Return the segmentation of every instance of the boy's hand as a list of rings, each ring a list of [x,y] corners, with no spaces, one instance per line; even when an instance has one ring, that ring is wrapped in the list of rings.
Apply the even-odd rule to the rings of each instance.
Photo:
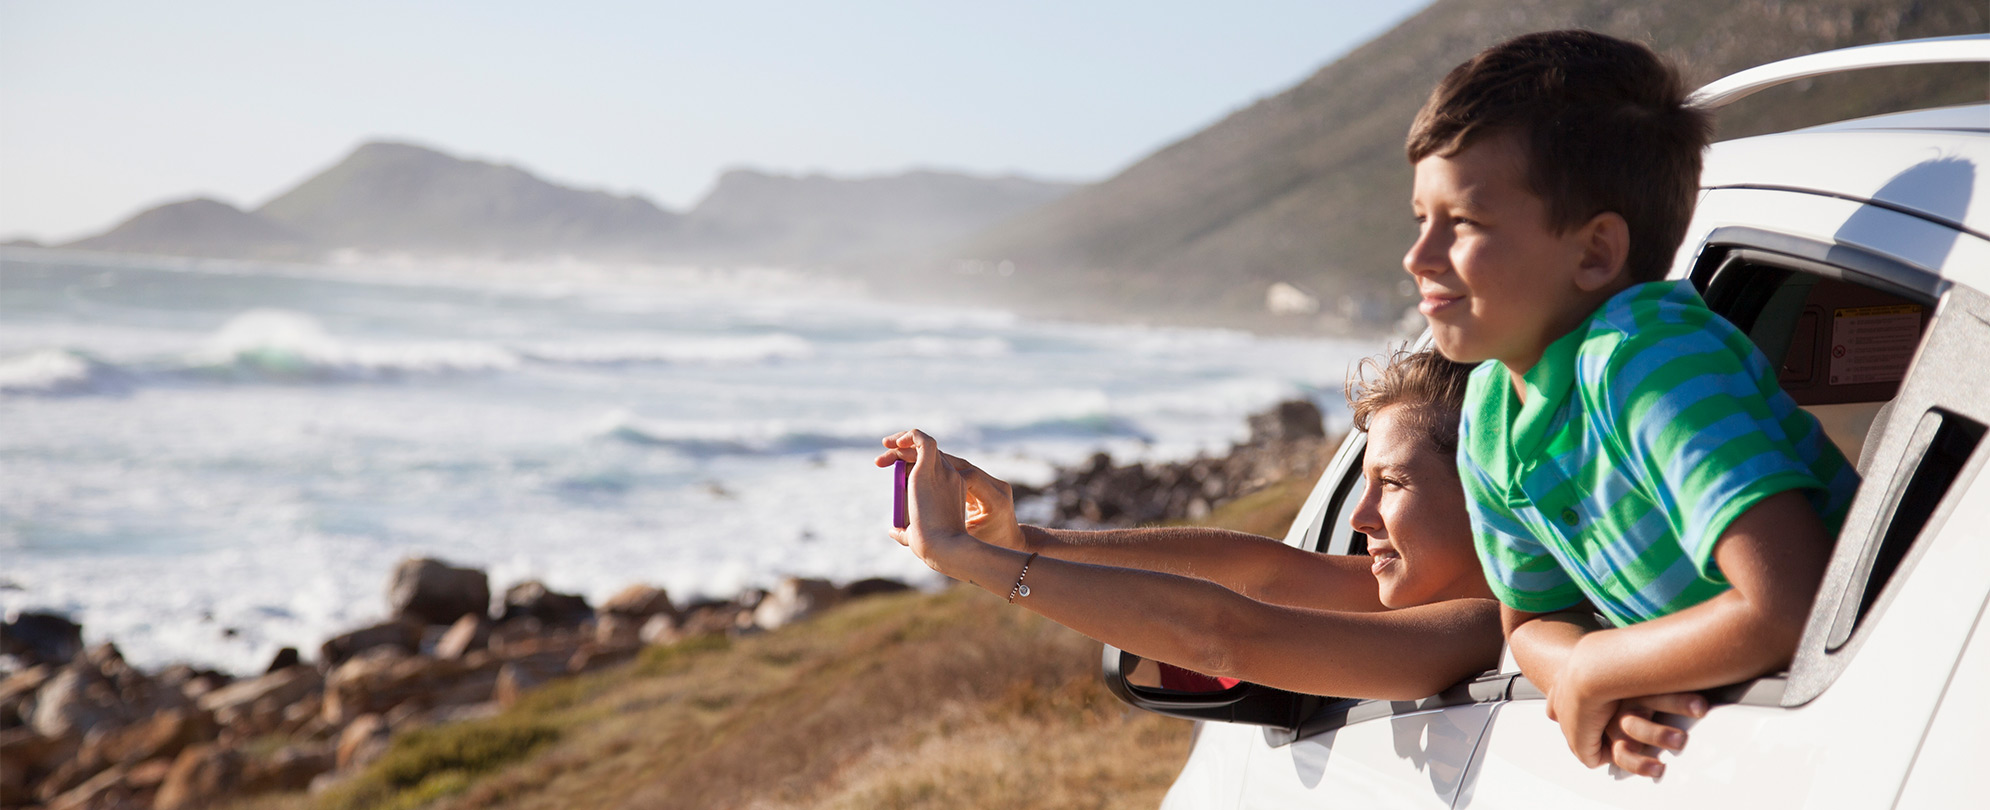
[[[961,457],[942,453],[941,457],[953,471],[959,475],[964,485],[965,529],[977,539],[995,546],[1027,551],[1025,538],[1015,516],[1012,490],[1009,484],[991,476]],[[897,460],[916,461],[914,431],[906,431],[883,439],[886,450],[875,460],[878,467],[889,466]]]
[[[1581,678],[1566,672],[1548,694],[1547,717],[1560,725],[1570,749],[1586,768],[1595,768],[1609,763],[1611,751],[1604,731],[1618,713],[1621,701],[1600,699],[1588,692],[1581,683]]]
[[[1679,752],[1689,738],[1685,730],[1659,722],[1653,715],[1660,713],[1696,718],[1703,717],[1708,709],[1706,698],[1696,693],[1673,693],[1628,699],[1620,702],[1616,714],[1605,728],[1605,736],[1610,742],[1611,761],[1626,772],[1657,779],[1663,775],[1665,767],[1657,758],[1658,749]]]

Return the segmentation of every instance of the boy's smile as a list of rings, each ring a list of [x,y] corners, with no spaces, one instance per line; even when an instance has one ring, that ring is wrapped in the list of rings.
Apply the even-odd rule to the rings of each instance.
[[[1420,224],[1420,235],[1403,259],[1422,296],[1418,307],[1429,323],[1440,352],[1456,362],[1476,362],[1498,358],[1515,374],[1529,370],[1549,344],[1581,323],[1601,300],[1577,285],[1577,275],[1585,260],[1588,226],[1578,226],[1558,235],[1550,226],[1546,201],[1528,189],[1524,153],[1516,135],[1504,133],[1484,136],[1452,156],[1432,155],[1416,164],[1412,206]]]

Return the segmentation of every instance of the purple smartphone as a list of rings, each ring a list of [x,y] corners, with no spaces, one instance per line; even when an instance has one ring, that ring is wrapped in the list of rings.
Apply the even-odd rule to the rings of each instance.
[[[907,500],[907,493],[909,470],[909,464],[902,459],[896,461],[894,465],[894,528],[903,529],[909,527],[909,518]]]

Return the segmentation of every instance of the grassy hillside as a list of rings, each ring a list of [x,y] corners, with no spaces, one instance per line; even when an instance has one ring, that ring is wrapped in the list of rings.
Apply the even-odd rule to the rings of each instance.
[[[1798,4],[1767,0],[1625,3],[1618,0],[1442,0],[1283,93],[1266,98],[1096,184],[972,238],[918,272],[928,279],[964,280],[976,296],[993,296],[1036,311],[1075,315],[1134,314],[1262,327],[1265,290],[1273,281],[1288,281],[1330,300],[1351,295],[1356,313],[1391,321],[1410,301],[1400,287],[1399,257],[1414,234],[1406,203],[1410,174],[1400,146],[1413,114],[1441,74],[1489,44],[1528,31],[1578,26],[1647,42],[1681,65],[1692,85],[1789,56],[1868,42],[1990,31],[1990,7],[1979,0],[1818,0]],[[1897,69],[1813,80],[1755,96],[1720,113],[1722,138],[1911,107],[1990,98],[1990,71],[1975,67]],[[1014,263],[1013,276],[963,275],[952,271],[955,256]]]

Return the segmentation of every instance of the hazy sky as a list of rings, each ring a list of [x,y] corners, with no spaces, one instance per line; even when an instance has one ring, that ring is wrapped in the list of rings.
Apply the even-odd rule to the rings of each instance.
[[[1293,82],[1413,13],[1428,0],[1168,2],[771,2],[720,0],[692,3],[77,2],[0,0],[0,238],[70,239],[106,228],[138,210],[168,200],[204,194],[251,209],[371,138],[409,139],[464,156],[515,163],[557,182],[646,196],[670,209],[688,208],[728,167],[854,175],[925,167],[1092,181]]]

